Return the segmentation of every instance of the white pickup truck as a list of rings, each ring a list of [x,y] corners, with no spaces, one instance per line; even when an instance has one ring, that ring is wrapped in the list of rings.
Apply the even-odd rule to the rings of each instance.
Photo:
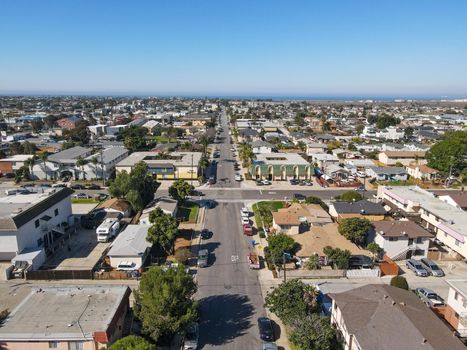
[[[416,288],[415,291],[416,293],[425,304],[430,307],[437,307],[445,305],[444,298],[443,300],[440,296],[430,289],[426,288]]]

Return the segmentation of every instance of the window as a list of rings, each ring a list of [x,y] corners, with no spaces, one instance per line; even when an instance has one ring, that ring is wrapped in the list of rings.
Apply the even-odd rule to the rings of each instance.
[[[419,237],[416,239],[416,243],[420,243],[418,244],[422,243],[422,239],[423,238]]]
[[[456,239],[455,241],[455,245],[458,246],[462,245],[461,244],[461,242],[460,241]]]
[[[457,291],[456,291],[454,295],[454,299],[456,299],[457,300],[459,295]]]
[[[54,349],[58,348],[59,343],[56,341],[49,341],[49,349]]]
[[[80,341],[72,341],[74,342],[69,342],[69,350],[83,350],[84,348],[84,343]]]
[[[58,216],[59,212],[58,208],[57,207],[54,211],[54,215],[57,216]]]
[[[37,240],[37,245],[38,247],[42,246],[43,242],[43,239],[41,238]]]
[[[389,237],[389,241],[398,241],[398,238],[396,237]]]
[[[35,221],[35,227],[38,228],[40,224],[39,221],[39,219],[38,219],[36,220]]]

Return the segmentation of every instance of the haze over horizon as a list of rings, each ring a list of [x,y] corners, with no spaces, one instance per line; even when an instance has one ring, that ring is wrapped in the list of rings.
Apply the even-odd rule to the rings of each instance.
[[[205,1],[198,3],[186,1],[139,1],[135,4],[124,1],[95,1],[64,2],[56,0],[42,2],[26,1],[0,3],[0,26],[3,52],[0,56],[0,94],[60,94],[192,96],[324,97],[467,98],[467,20],[467,2],[459,0],[440,1],[393,1],[386,3],[371,1],[332,1],[318,4],[303,0],[288,4],[279,1],[231,2]]]

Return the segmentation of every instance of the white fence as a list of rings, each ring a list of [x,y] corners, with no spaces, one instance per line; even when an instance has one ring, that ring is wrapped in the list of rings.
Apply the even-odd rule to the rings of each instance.
[[[358,269],[346,270],[346,277],[349,278],[359,278],[376,277],[380,277],[380,270],[379,268],[376,268],[372,269]]]

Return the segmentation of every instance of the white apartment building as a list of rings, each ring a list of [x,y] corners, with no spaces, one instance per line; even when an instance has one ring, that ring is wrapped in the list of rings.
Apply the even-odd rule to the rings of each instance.
[[[392,187],[384,186],[379,186],[377,197],[390,206],[398,209],[407,216],[420,216],[422,225],[429,231],[434,233],[439,240],[452,250],[454,256],[456,252],[465,259],[467,256],[467,216],[463,210],[453,206],[439,199],[436,195],[417,186],[396,186]]]
[[[454,327],[461,337],[467,337],[467,279],[462,280],[448,280],[446,281],[450,288],[449,289],[448,297],[446,301],[447,305],[445,313],[445,319]]]

